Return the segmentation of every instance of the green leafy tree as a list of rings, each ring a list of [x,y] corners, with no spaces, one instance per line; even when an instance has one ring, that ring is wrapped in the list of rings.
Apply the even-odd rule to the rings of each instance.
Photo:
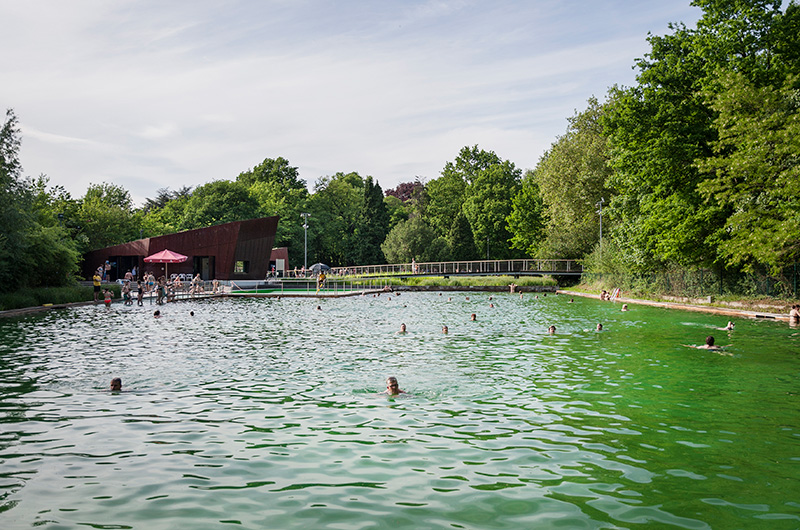
[[[299,179],[298,168],[290,165],[288,160],[280,157],[276,159],[267,158],[260,164],[238,176],[237,181],[247,186],[251,193],[258,201],[265,216],[279,216],[280,220],[275,240],[275,247],[287,246],[291,263],[303,263],[304,235],[300,214],[307,209],[309,194],[305,181]]]
[[[520,186],[521,173],[510,160],[490,166],[477,172],[472,177],[462,209],[471,226],[476,248],[487,248],[487,254],[494,259],[507,259],[517,257],[521,254],[510,247],[509,242],[512,236],[508,229],[507,218],[511,215],[512,201]]]
[[[530,257],[536,257],[545,239],[546,213],[540,190],[532,171],[528,170],[523,178],[521,186],[519,190],[512,200],[512,209],[507,219],[509,230],[512,235],[511,242],[513,248],[520,250]]]
[[[409,219],[410,210],[410,205],[408,205],[396,196],[388,195],[383,199],[386,208],[389,220],[388,227],[390,230],[400,222]]]
[[[61,211],[59,200],[68,200],[68,194],[61,189],[53,191],[48,190],[46,177],[42,176],[35,180],[22,179],[22,169],[18,156],[21,140],[17,118],[12,110],[8,110],[4,124],[0,131],[0,291],[10,291],[30,287],[63,285],[74,279],[79,257],[74,243],[63,226],[63,219],[59,220],[57,213]]]
[[[130,241],[138,237],[138,223],[135,217],[129,192],[120,186],[108,183],[90,184],[84,196],[79,202],[77,213],[81,228],[79,233],[84,237],[79,239],[80,251],[84,252]]]
[[[475,246],[472,229],[467,218],[462,211],[459,211],[455,218],[447,235],[446,241],[448,245],[450,260],[460,261],[461,260],[473,260],[478,259],[478,253]]]
[[[591,98],[587,109],[570,117],[567,132],[556,141],[540,160],[527,185],[523,187],[523,195],[516,198],[521,202],[515,205],[516,222],[530,226],[530,233],[514,231],[513,245],[527,252],[538,251],[541,257],[574,259],[583,257],[592,251],[599,238],[599,218],[596,205],[601,198],[611,198],[606,183],[611,173],[608,163],[607,144],[600,121],[604,108],[595,98]],[[545,220],[544,241],[541,241],[540,223]],[[545,211],[537,210],[537,201],[543,204]],[[536,198],[537,188],[542,198]]]
[[[226,180],[217,180],[203,185],[196,188],[187,202],[181,228],[184,230],[200,228],[237,221],[261,217],[263,213],[256,198],[252,196],[243,184]]]
[[[754,82],[773,82],[785,74],[790,59],[797,56],[796,34],[786,30],[797,26],[797,9],[793,2],[783,15],[780,1],[695,0],[705,12],[694,30],[681,25],[670,26],[674,33],[662,37],[649,36],[651,50],[638,64],[637,86],[625,89],[613,88],[605,122],[609,136],[611,166],[615,170],[607,182],[616,192],[608,213],[616,220],[613,233],[619,247],[629,260],[630,270],[648,270],[669,264],[688,265],[710,265],[717,260],[717,234],[726,221],[724,213],[715,204],[705,201],[698,188],[705,177],[694,162],[712,156],[711,146],[716,140],[715,113],[704,97],[704,90],[714,86],[719,68],[739,71]]]
[[[438,261],[443,258],[442,253],[447,253],[447,244],[442,237],[437,237],[434,231],[421,216],[417,216],[401,222],[393,228],[387,236],[381,248],[389,263],[408,263],[414,260],[419,262]]]
[[[697,161],[699,168],[711,176],[699,185],[699,191],[708,201],[726,213],[726,222],[715,234],[725,264],[752,269],[765,264],[776,276],[784,267],[800,261],[800,91],[797,77],[788,78],[782,87],[757,87],[740,72],[727,72],[721,76],[721,89],[709,90],[705,93],[718,116],[715,123],[720,138],[713,144],[714,156]]]
[[[381,249],[381,245],[384,241],[389,231],[389,216],[383,198],[383,193],[380,185],[369,175],[364,182],[364,193],[355,231],[354,243],[356,246],[355,255],[356,263],[364,265],[385,263],[386,259]]]
[[[309,210],[312,215],[309,231],[309,262],[318,261],[334,266],[359,265],[357,246],[354,240],[354,236],[364,196],[364,179],[354,172],[345,174],[340,172],[332,176],[322,177],[316,182],[313,195],[309,199]]]

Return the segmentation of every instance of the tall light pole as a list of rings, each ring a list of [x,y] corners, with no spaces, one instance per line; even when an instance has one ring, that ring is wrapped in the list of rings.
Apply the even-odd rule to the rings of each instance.
[[[308,268],[307,263],[307,230],[309,226],[308,223],[308,218],[312,215],[309,213],[304,213],[306,212],[300,214],[303,219],[304,217],[304,224],[302,225],[304,229],[304,269],[307,273]]]
[[[600,229],[599,252],[600,257],[602,260],[602,210],[604,202],[605,202],[602,196],[599,201],[596,203],[596,207],[598,207],[597,213],[599,214],[599,219],[600,223],[599,225]]]

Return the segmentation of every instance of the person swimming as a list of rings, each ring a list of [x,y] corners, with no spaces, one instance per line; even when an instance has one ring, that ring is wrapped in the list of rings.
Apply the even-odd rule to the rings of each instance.
[[[389,376],[386,381],[386,391],[383,392],[383,394],[392,395],[397,395],[407,393],[399,388],[399,384],[395,376]]]
[[[706,337],[705,344],[701,345],[683,345],[685,346],[700,349],[712,350],[716,351],[722,348],[716,345],[715,344],[715,340],[713,336],[710,335]]]
[[[553,335],[556,333],[556,328],[554,325],[550,325],[548,329],[548,334]]]
[[[448,334],[449,330],[448,331],[448,326],[444,325],[442,327],[442,334]]]
[[[400,330],[396,333],[399,334],[403,334],[407,333],[407,328],[405,323],[401,323]]]
[[[110,385],[110,390],[113,391],[121,391],[122,389],[122,383],[121,378],[116,377],[111,380]]]

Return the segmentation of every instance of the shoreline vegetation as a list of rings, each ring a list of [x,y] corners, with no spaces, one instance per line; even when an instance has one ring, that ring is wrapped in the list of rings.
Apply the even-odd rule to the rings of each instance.
[[[396,290],[409,291],[474,291],[509,292],[511,283],[515,284],[515,293],[536,292],[552,292],[560,295],[599,298],[603,288],[610,292],[613,288],[591,284],[580,283],[574,286],[563,287],[552,277],[473,276],[465,277],[448,277],[427,276],[423,277],[399,278],[387,277],[387,284]],[[657,306],[757,318],[788,319],[788,311],[792,304],[790,300],[760,297],[756,298],[724,296],[719,298],[712,296],[698,298],[673,296],[655,292],[624,292],[617,302]],[[14,317],[54,309],[93,304],[93,287],[84,285],[76,285],[69,287],[29,289],[0,295],[0,317]],[[121,302],[120,286],[116,283],[102,285],[114,293],[113,303]],[[275,293],[275,296],[292,296],[284,293]]]

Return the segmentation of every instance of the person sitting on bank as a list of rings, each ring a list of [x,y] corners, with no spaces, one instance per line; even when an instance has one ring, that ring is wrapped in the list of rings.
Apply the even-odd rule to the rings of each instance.
[[[399,388],[399,384],[395,376],[389,376],[386,381],[386,391],[383,392],[383,394],[392,395],[397,395],[407,393]]]

